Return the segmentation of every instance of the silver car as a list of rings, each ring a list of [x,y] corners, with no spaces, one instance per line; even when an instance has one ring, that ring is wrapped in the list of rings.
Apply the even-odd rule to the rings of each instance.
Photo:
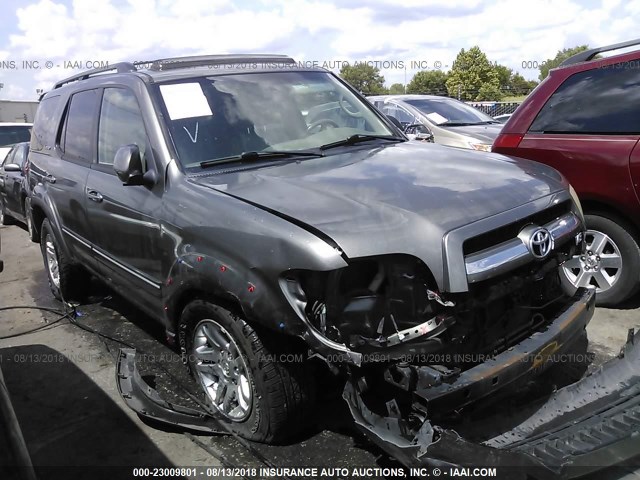
[[[387,115],[396,119],[400,122],[407,133],[414,131],[423,134],[432,134],[434,142],[444,145],[484,151],[490,151],[491,145],[499,133],[503,125],[491,117],[476,109],[458,100],[446,97],[429,95],[385,95],[368,97],[369,101]]]

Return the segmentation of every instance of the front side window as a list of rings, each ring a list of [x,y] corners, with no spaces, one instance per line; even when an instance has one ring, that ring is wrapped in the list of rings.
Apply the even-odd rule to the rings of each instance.
[[[27,146],[23,144],[23,145],[18,146],[14,149],[15,151],[15,155],[12,161],[12,163],[14,163],[18,165],[22,168],[26,159],[28,150]]]
[[[60,142],[60,145],[64,152],[66,158],[78,160],[86,162],[92,162],[94,157],[93,148],[93,128],[96,115],[98,95],[98,90],[88,90],[74,94],[71,98],[68,108],[65,125]]]
[[[98,133],[98,163],[109,165],[113,164],[116,152],[122,146],[133,144],[137,145],[140,151],[141,158],[145,161],[148,145],[144,124],[138,102],[133,92],[123,88],[107,88],[104,92],[100,114]]]
[[[548,100],[532,124],[529,131],[536,133],[612,134],[640,134],[640,63],[631,69],[633,63],[609,65],[605,68],[599,68],[577,73],[569,77]]]
[[[324,72],[272,72],[266,73],[233,74],[194,79],[179,83],[167,83],[159,85],[159,92],[167,111],[169,128],[180,160],[186,168],[198,167],[200,162],[240,155],[245,152],[299,151],[312,149],[356,135],[375,135],[393,137],[394,133],[384,123],[369,103],[360,99],[332,75]]]
[[[398,105],[396,113],[396,118],[405,126],[416,123],[415,121],[415,117],[408,112],[404,109]]]

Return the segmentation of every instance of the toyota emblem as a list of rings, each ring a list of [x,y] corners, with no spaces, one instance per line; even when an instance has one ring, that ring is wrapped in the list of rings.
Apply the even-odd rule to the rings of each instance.
[[[546,228],[538,228],[529,236],[529,249],[533,256],[539,259],[542,259],[548,256],[554,246],[553,238],[550,233]]]

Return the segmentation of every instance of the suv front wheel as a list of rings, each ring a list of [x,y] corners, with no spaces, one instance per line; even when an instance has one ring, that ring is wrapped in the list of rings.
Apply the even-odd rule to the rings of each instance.
[[[584,287],[591,286],[596,287],[596,303],[600,306],[612,306],[620,303],[633,294],[639,286],[640,256],[640,249],[635,239],[621,223],[603,216],[587,214],[585,218],[587,228],[586,237],[586,252],[582,255],[573,258],[563,264],[562,273],[563,281],[570,292],[574,292],[577,287]]]
[[[182,313],[179,329],[180,333],[180,344],[187,359],[190,371],[202,389],[206,401],[219,414],[219,418],[229,430],[247,439],[262,442],[277,442],[293,435],[304,425],[314,397],[312,377],[307,370],[307,365],[300,355],[285,347],[287,339],[269,331],[256,331],[242,317],[214,304],[201,300],[196,300],[189,304]]]

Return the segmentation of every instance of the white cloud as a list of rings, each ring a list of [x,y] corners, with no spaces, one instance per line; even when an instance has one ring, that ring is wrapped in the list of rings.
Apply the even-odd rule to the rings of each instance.
[[[408,69],[383,69],[388,84],[409,80],[415,70],[409,67],[413,59],[432,65],[438,60],[446,71],[460,49],[478,45],[491,60],[504,64],[530,78],[537,78],[537,69],[525,69],[522,62],[540,62],[555,55],[558,50],[584,42],[593,46],[626,40],[637,36],[633,19],[640,15],[640,0],[602,0],[597,6],[587,6],[576,0],[544,0],[526,4],[512,0],[404,0],[401,4],[391,0],[261,0],[244,3],[227,0],[80,0],[36,0],[17,11],[17,30],[5,45],[0,44],[0,59],[37,59],[43,64],[47,59],[60,66],[64,60],[113,62],[123,60],[146,60],[159,57],[192,54],[257,52],[288,53],[305,60],[381,60],[404,61]],[[79,72],[55,67],[17,75],[12,71],[2,71],[4,81],[13,76],[28,78],[27,92],[39,88],[49,88],[52,82]]]

